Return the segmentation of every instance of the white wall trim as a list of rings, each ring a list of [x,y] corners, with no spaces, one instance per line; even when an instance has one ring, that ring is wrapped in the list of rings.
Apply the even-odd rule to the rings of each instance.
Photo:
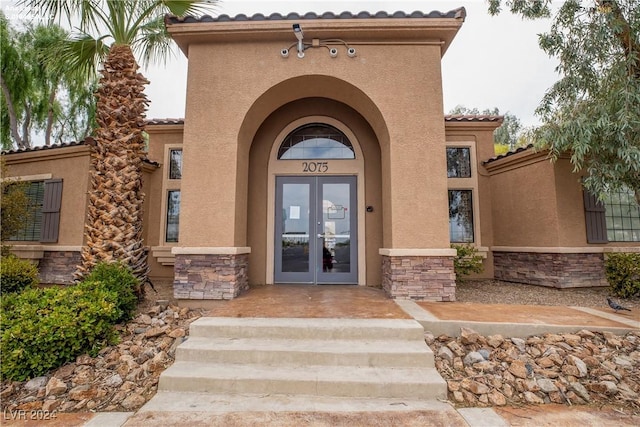
[[[449,248],[417,249],[410,249],[388,248],[379,248],[379,254],[385,256],[415,256],[436,257],[443,256],[452,257],[457,255],[457,250]]]
[[[490,247],[492,252],[518,252],[541,253],[599,253],[624,252],[640,252],[640,246],[616,247],[609,246],[605,247],[519,247],[497,246]]]
[[[251,247],[172,247],[170,252],[174,255],[235,255],[246,254],[251,253]]]
[[[51,173],[47,173],[45,174],[29,175],[13,176],[9,176],[1,179],[1,182],[14,180],[23,182],[36,181],[40,181],[47,180],[52,178],[52,174]]]

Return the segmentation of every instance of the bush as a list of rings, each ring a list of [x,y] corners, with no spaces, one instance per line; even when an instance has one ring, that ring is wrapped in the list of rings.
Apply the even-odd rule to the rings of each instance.
[[[77,285],[63,288],[55,287],[44,289],[38,288],[28,289],[19,294],[12,294],[2,300],[0,312],[0,349],[2,356],[2,363],[0,368],[3,378],[21,381],[41,375],[66,363],[85,353],[94,355],[106,345],[116,343],[117,336],[114,325],[119,313],[117,306],[117,294],[96,283],[82,283]]]
[[[611,290],[612,294],[619,297],[626,298],[636,296],[640,296],[640,253],[611,253],[606,255],[605,264],[605,274]]]
[[[122,322],[131,319],[136,308],[137,302],[136,292],[140,285],[138,280],[127,267],[119,263],[99,263],[83,281],[87,283],[100,283],[109,290],[117,293],[118,299],[117,308],[120,312],[117,322]]]
[[[30,261],[17,258],[12,255],[0,258],[0,294],[4,296],[8,293],[19,292],[27,288],[34,286],[38,284],[38,270]]]
[[[454,260],[454,270],[458,279],[473,273],[479,273],[483,271],[482,257],[478,253],[477,249],[474,246],[466,244],[452,244],[451,247],[457,250],[457,254]]]

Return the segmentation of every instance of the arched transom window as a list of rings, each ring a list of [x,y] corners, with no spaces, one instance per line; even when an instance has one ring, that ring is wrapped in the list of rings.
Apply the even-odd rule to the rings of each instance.
[[[278,159],[282,160],[299,159],[355,159],[355,155],[353,147],[349,140],[341,131],[330,125],[318,123],[312,123],[299,127],[288,135],[280,146],[278,153]]]

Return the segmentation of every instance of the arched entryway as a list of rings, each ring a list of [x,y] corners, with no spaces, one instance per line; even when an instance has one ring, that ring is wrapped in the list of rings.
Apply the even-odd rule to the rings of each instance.
[[[366,236],[359,226],[363,213],[359,207],[364,203],[359,196],[358,183],[363,184],[364,161],[356,136],[342,123],[332,118],[313,116],[300,119],[288,125],[276,138],[269,161],[269,175],[275,187],[273,197],[269,197],[269,206],[273,206],[273,226],[269,225],[269,234],[273,233],[273,283],[338,284],[358,284],[360,271],[365,269],[366,257],[359,257],[360,245],[364,249]]]
[[[248,241],[252,249],[250,261],[250,283],[291,283],[379,285],[381,280],[379,248],[382,244],[382,195],[381,152],[379,143],[371,127],[356,110],[340,102],[324,98],[305,98],[281,106],[266,119],[256,133],[249,155]],[[328,264],[326,248],[331,254],[331,264]]]

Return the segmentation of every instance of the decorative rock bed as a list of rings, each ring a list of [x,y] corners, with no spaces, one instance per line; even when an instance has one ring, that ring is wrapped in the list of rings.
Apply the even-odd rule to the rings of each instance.
[[[188,331],[189,324],[201,315],[201,312],[173,306],[163,309],[159,306],[153,306],[144,314],[140,314],[127,324],[121,327],[121,342],[117,345],[104,348],[95,358],[84,355],[77,357],[75,362],[64,365],[47,376],[34,378],[27,382],[19,382],[3,381],[0,396],[3,411],[22,410],[41,410],[46,412],[111,411],[132,411],[138,409],[156,393],[159,375],[165,368],[173,363],[175,349],[183,340]]]
[[[623,336],[583,330],[573,334],[547,334],[540,336],[531,336],[526,339],[501,337],[501,335],[483,336],[468,328],[461,328],[461,336],[456,338],[445,335],[435,337],[428,332],[424,337],[436,356],[436,367],[447,382],[450,400],[458,406],[493,406],[554,403],[567,405],[598,403],[617,405],[636,410],[640,410],[640,332],[636,331]]]

